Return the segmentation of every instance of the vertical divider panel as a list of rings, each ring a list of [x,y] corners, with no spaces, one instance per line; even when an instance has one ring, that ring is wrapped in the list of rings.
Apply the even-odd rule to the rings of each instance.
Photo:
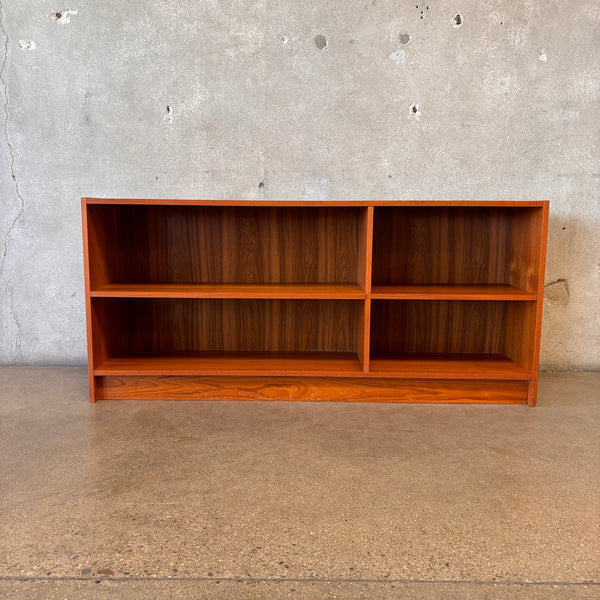
[[[366,298],[363,303],[359,318],[358,347],[358,356],[364,372],[369,372],[370,338],[371,304],[372,255],[373,241],[373,225],[374,207],[370,206],[360,212],[358,237],[359,237],[358,283],[366,293]]]

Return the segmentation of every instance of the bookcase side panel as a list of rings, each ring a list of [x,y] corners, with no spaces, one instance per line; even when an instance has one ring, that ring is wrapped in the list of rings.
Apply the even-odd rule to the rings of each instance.
[[[538,292],[539,270],[542,249],[543,221],[544,212],[542,207],[538,208],[522,208],[508,209],[511,214],[510,249],[507,259],[509,267],[508,283],[529,292]]]
[[[513,302],[508,305],[506,325],[506,329],[504,335],[504,353],[527,371],[533,374],[534,368],[535,330],[537,302]]]
[[[118,223],[118,214],[114,207],[109,205],[87,205],[86,210],[87,238],[87,249],[89,260],[89,274],[90,288],[95,289],[112,281],[117,278],[117,266],[121,249],[116,242]]]

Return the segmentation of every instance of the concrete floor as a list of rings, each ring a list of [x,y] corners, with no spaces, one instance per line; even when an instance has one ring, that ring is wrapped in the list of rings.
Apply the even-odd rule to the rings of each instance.
[[[600,374],[542,374],[538,407],[299,403],[87,402],[87,380],[84,368],[4,367],[0,369],[0,596],[36,598],[100,598],[111,594],[122,598],[345,598],[468,599],[472,598],[583,599],[600,597]]]

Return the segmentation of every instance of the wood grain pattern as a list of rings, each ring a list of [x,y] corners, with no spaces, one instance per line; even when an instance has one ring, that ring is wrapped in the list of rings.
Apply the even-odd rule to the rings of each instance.
[[[113,279],[108,249],[114,246],[111,233],[115,231],[117,226],[117,208],[113,206],[100,206],[88,205],[82,201],[83,218],[85,222],[84,226],[86,230],[86,249],[88,257],[88,270],[86,274],[89,278],[90,289],[104,285]]]
[[[404,354],[375,356],[371,357],[371,376],[408,378],[461,379],[532,380],[532,375],[518,364],[506,356],[499,354],[454,354]]]
[[[506,316],[506,302],[467,301],[372,300],[371,349],[372,354],[398,353],[459,353],[504,354],[504,332]]]
[[[464,207],[415,208],[407,209],[394,207],[381,209],[375,212],[373,263],[373,282],[377,285],[428,284],[474,284],[507,283],[506,263],[507,241],[510,231],[509,209]]]
[[[542,208],[533,208],[528,205],[523,206],[481,207],[461,205],[457,206],[431,207],[389,207],[376,209],[374,225],[373,285],[436,284],[509,284],[532,293],[536,293],[537,266],[539,261]]]
[[[245,397],[288,399],[357,399],[362,392],[365,401],[525,402],[532,406],[536,401],[548,209],[547,201],[251,201],[108,199],[82,198],[82,207],[90,393],[90,400],[112,397]]]
[[[173,354],[109,357],[94,370],[94,375],[232,375],[291,376],[295,375],[329,377],[350,377],[443,379],[532,380],[532,375],[506,356],[502,355],[468,354],[412,354],[375,356],[371,358],[371,370],[364,373],[355,353],[290,353],[232,352],[202,353],[178,352]]]
[[[290,352],[242,352],[188,353],[165,355],[108,358],[94,370],[94,375],[221,375],[240,376],[244,375],[281,376],[295,375],[328,377],[359,376],[363,374],[357,355],[353,353],[313,352],[294,353]]]
[[[357,333],[362,301],[346,300],[275,300],[191,299],[133,299],[93,298],[93,305],[104,325],[102,329],[106,338],[108,356],[135,355],[182,352],[312,352],[357,352]]]
[[[91,285],[90,278],[90,245],[91,241],[88,229],[88,224],[87,205],[86,198],[82,198],[81,202],[82,220],[83,261],[84,269],[85,302],[86,306],[86,331],[87,337],[88,375],[89,397],[91,403],[96,402],[97,396],[97,381],[94,376],[93,371],[95,364],[93,348],[93,334],[94,330],[92,322],[92,308],[90,294]]]
[[[534,373],[534,358],[535,330],[536,303],[523,303],[517,302],[507,304],[506,317],[506,324],[504,330],[504,344],[503,342],[504,353],[531,373]]]
[[[193,284],[144,284],[124,283],[122,284],[108,284],[91,291],[90,296],[95,297],[118,298],[200,298],[265,299],[366,299],[366,292],[357,284],[321,284],[317,283],[289,284],[270,283],[264,284],[242,283],[227,284],[221,283]]]
[[[465,284],[453,285],[411,285],[378,285],[372,287],[372,299],[436,300],[510,300],[533,301],[537,300],[537,295],[511,285],[491,284],[469,285]]]
[[[511,211],[511,237],[509,245],[509,253],[507,258],[508,276],[507,282],[517,287],[538,294],[539,268],[542,250],[544,212],[543,208],[524,208]]]
[[[367,295],[365,296],[370,296],[371,288],[372,250],[373,222],[374,210],[372,206],[360,212],[359,234],[358,275],[358,282]],[[370,299],[367,298],[360,310],[358,325],[358,337],[357,342],[358,354],[364,373],[369,371],[370,338],[371,308]]]
[[[360,307],[358,319],[357,344],[357,350],[359,359],[362,366],[363,372],[367,373],[369,371],[370,351],[370,328],[371,318],[370,314],[371,308],[371,304],[370,300],[366,300]]]
[[[536,304],[536,313],[534,327],[534,339],[531,350],[532,354],[531,362],[533,375],[533,379],[529,386],[527,404],[531,407],[535,407],[537,402],[537,393],[539,370],[540,344],[541,340],[544,286],[544,282],[546,259],[547,237],[549,214],[549,202],[544,202],[542,209],[542,215],[539,230],[530,232],[531,244],[539,244],[540,248],[538,256],[537,290],[538,300]],[[529,322],[527,326],[532,326]]]
[[[106,275],[93,282],[92,289],[98,289],[107,284],[203,284],[214,283],[237,284],[317,284],[321,283],[348,284],[358,283],[359,221],[360,209],[350,207],[311,209],[305,207],[285,208],[164,206],[119,205],[108,209],[115,212],[116,219],[109,220],[100,216],[102,207],[94,206],[94,217],[104,231],[104,242],[91,250],[99,264],[105,265]]]
[[[515,381],[463,381],[457,380],[435,381],[428,380],[348,379],[293,377],[151,377],[111,377],[100,378],[99,393],[101,398],[117,400],[168,400],[291,401],[405,402],[451,403],[525,404],[527,395],[527,382]]]

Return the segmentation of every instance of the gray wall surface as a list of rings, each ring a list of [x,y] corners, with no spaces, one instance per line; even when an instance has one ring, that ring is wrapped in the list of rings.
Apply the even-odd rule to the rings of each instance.
[[[591,369],[600,367],[599,245],[600,197],[600,3],[596,0],[429,0],[429,5],[417,0],[130,0],[2,0],[0,38],[0,363],[78,364],[86,361],[80,210],[80,196],[245,199],[550,199],[551,206],[541,366],[552,369]]]

